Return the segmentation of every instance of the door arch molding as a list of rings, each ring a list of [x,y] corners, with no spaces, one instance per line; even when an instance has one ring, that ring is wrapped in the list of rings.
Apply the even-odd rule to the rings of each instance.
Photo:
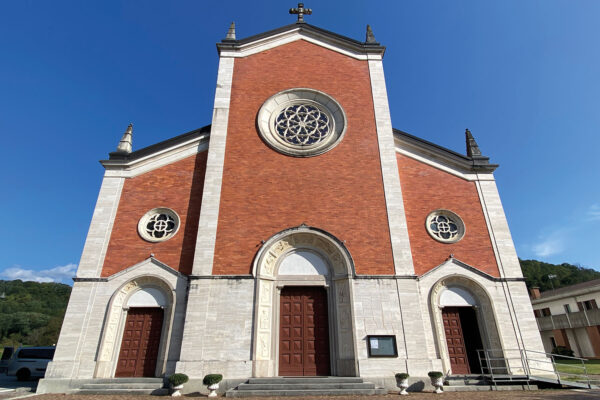
[[[172,324],[174,315],[175,293],[174,289],[166,280],[154,275],[144,275],[129,280],[123,284],[114,292],[108,305],[102,333],[102,337],[98,351],[97,363],[94,375],[95,378],[110,378],[114,377],[117,366],[122,337],[127,317],[129,299],[135,294],[144,289],[152,289],[161,293],[165,301],[162,327],[160,344],[155,376],[161,376],[165,371]]]
[[[252,273],[255,279],[255,308],[252,354],[253,366],[253,376],[258,377],[278,376],[279,316],[280,290],[286,286],[322,286],[327,290],[330,337],[331,371],[332,375],[343,376],[358,376],[357,354],[354,333],[354,321],[352,309],[352,279],[354,275],[354,264],[350,253],[341,241],[326,231],[304,225],[278,232],[267,240],[255,256]],[[282,262],[289,254],[306,251],[314,253],[324,260],[328,269],[328,274],[283,275],[278,272]]]
[[[476,313],[479,330],[484,348],[489,349],[501,350],[502,348],[497,322],[492,304],[491,299],[486,289],[476,282],[468,277],[456,274],[444,277],[436,282],[432,287],[429,298],[429,306],[431,310],[436,341],[444,372],[451,371],[450,359],[447,346],[442,315],[443,306],[441,302],[442,293],[449,288],[456,288],[469,294],[475,301],[474,309]]]

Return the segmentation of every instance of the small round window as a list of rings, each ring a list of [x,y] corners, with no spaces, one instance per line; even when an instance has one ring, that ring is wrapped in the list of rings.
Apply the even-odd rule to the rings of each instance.
[[[138,224],[138,232],[143,239],[152,242],[158,242],[168,240],[176,234],[180,225],[180,220],[178,215],[172,210],[168,208],[156,208],[147,212],[140,220]]]
[[[330,150],[340,142],[346,130],[346,115],[339,103],[327,94],[311,89],[300,88],[282,91],[268,98],[259,111],[257,118],[257,123],[261,137],[271,147],[280,153],[300,157],[316,156]]]
[[[436,240],[446,243],[455,243],[462,239],[465,233],[465,227],[461,218],[456,214],[447,210],[436,210],[428,215],[426,221],[426,228],[428,233]]]

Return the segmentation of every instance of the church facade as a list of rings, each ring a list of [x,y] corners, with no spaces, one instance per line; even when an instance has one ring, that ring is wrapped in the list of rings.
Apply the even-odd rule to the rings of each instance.
[[[219,62],[212,124],[134,152],[131,147],[133,130],[130,125],[116,150],[103,163],[105,172],[54,358],[39,386],[38,392],[68,392],[94,380],[121,377],[164,377],[180,371],[191,377],[187,390],[196,390],[207,373],[223,373],[226,388],[252,377],[303,376],[359,376],[391,387],[397,371],[424,378],[433,370],[451,374],[481,373],[477,349],[493,349],[501,354],[524,350],[544,351],[493,174],[497,166],[481,153],[470,132],[466,131],[466,156],[392,128],[382,61],[385,50],[368,30],[364,43],[299,22],[238,41],[233,28],[218,46]]]

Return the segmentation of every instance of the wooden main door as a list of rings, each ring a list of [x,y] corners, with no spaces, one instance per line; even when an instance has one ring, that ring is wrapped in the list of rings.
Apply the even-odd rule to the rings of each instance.
[[[470,374],[469,362],[466,349],[460,316],[459,307],[444,307],[442,311],[442,316],[446,340],[450,361],[452,374]]]
[[[327,296],[325,289],[321,287],[286,287],[281,291],[280,302],[279,362],[279,376],[326,376],[330,374],[329,338]]]
[[[162,328],[163,318],[163,310],[160,308],[130,308],[127,315],[119,357],[115,377],[154,377],[156,368]]]

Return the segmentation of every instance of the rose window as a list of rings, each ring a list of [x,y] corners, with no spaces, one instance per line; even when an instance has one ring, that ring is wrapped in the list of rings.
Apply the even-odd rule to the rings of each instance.
[[[176,234],[180,224],[178,215],[173,210],[166,208],[156,208],[146,213],[140,220],[138,224],[138,232],[146,241],[157,242],[167,240]]]
[[[320,142],[326,138],[330,132],[329,117],[317,107],[307,104],[291,105],[282,110],[276,120],[275,124],[277,132],[281,138],[288,143],[298,145],[311,145]]]
[[[307,157],[319,155],[332,149],[342,140],[346,130],[346,116],[344,111],[337,101],[325,93],[313,89],[300,88],[286,90],[273,95],[263,103],[257,116],[257,126],[261,137],[266,144],[278,152],[288,155],[299,157]]]
[[[426,227],[429,234],[435,239],[442,242],[451,243],[459,241],[464,235],[465,229],[464,224],[460,217],[451,211],[445,210],[437,210],[428,215],[426,222]]]

